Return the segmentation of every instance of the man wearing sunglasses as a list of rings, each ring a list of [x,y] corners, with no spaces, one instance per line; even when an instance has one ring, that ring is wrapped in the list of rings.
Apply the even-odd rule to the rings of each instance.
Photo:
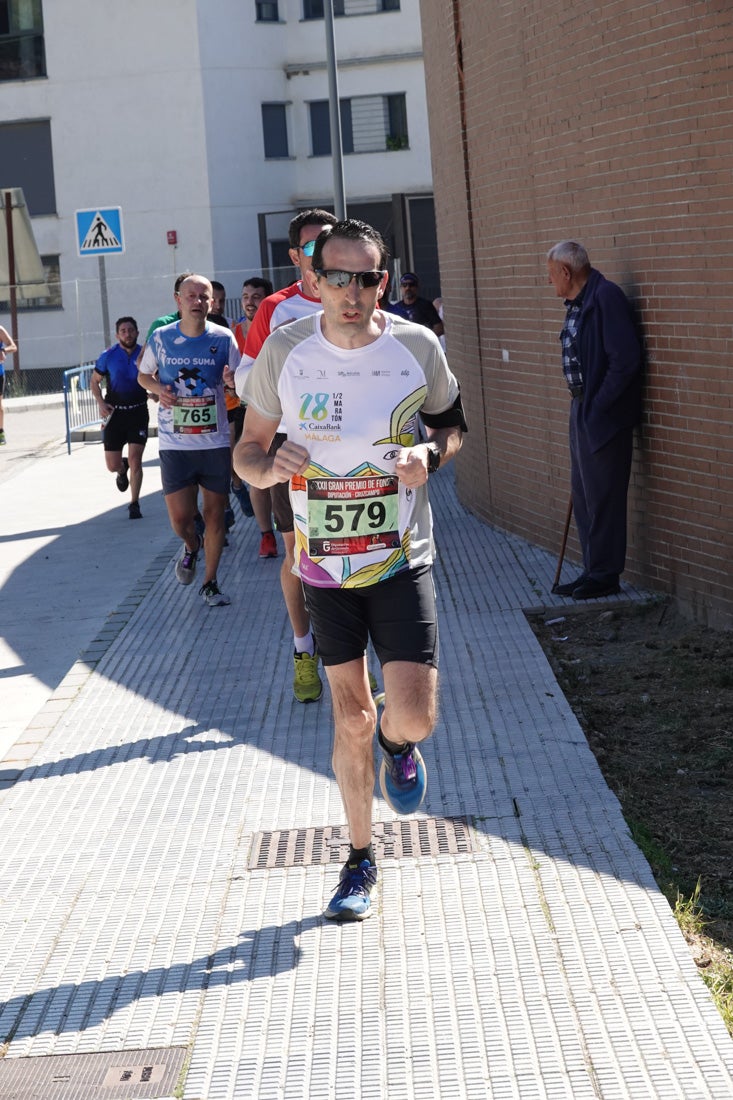
[[[419,296],[419,281],[415,273],[407,272],[402,275],[400,282],[401,301],[385,306],[391,312],[429,328],[439,337],[444,334],[444,325],[437,310],[432,302]]]
[[[345,220],[322,232],[316,241],[308,284],[323,311],[276,331],[265,344],[246,381],[247,419],[234,459],[242,477],[264,487],[289,480],[295,520],[296,562],[332,695],[335,725],[333,763],[350,831],[350,854],[324,916],[337,921],[364,920],[371,912],[370,893],[378,878],[371,838],[375,730],[381,755],[380,786],[387,803],[398,813],[414,813],[425,797],[428,773],[417,745],[434,731],[437,705],[437,624],[432,572],[432,525],[426,485],[429,475],[458,452],[465,427],[458,386],[435,335],[377,307],[388,280],[386,247],[378,232],[361,221]],[[379,720],[369,683],[365,649],[370,638],[383,669],[385,697]],[[272,456],[269,446],[281,416],[286,424],[287,441]],[[418,443],[418,418],[424,423],[429,442]]]
[[[294,570],[294,523],[287,483],[281,483],[264,490],[250,486],[250,496],[261,533],[260,558],[277,557],[277,545],[272,528],[274,521],[283,539],[285,555],[280,572],[281,587],[293,632],[294,648],[294,669],[293,690],[296,700],[306,703],[318,700],[322,693],[322,684],[318,671],[318,656],[300,581]],[[312,314],[321,308],[320,300],[309,293],[302,281],[310,270],[315,241],[323,228],[336,222],[334,215],[317,208],[301,211],[289,224],[289,256],[295,267],[300,270],[301,278],[290,286],[267,297],[261,303],[247,332],[241,364],[235,379],[236,392],[242,397],[244,383],[250,368],[270,333],[296,319]],[[273,438],[272,454],[285,442],[285,428],[283,423]]]

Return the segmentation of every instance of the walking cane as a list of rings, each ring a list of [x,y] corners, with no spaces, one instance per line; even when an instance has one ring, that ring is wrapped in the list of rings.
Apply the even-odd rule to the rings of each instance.
[[[561,546],[553,584],[551,591],[555,594],[558,585],[565,553],[573,509],[572,494],[568,503]]]

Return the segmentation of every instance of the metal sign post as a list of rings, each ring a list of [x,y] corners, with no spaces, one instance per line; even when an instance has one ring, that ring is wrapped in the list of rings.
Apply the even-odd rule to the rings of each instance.
[[[111,346],[111,331],[106,277],[105,256],[109,254],[119,254],[125,251],[122,223],[122,212],[120,207],[104,208],[97,207],[85,210],[76,210],[77,248],[79,256],[98,256],[98,264],[104,338],[106,347]]]
[[[109,315],[109,309],[107,289],[105,261],[104,255],[99,255],[98,259],[98,263],[101,303],[105,348],[111,347],[111,329]]]
[[[20,375],[20,360],[17,318],[17,299],[15,254],[12,218],[12,195],[10,191],[5,191],[4,201],[7,241],[9,281],[9,295],[11,319],[11,334],[16,345],[16,350],[13,356],[14,370],[14,377],[17,382]]]

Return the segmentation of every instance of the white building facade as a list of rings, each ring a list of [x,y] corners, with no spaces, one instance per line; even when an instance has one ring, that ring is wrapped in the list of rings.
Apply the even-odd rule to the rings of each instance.
[[[281,286],[292,277],[287,265],[287,225],[296,210],[313,205],[334,208],[323,0],[127,0],[123,5],[100,0],[1,0],[0,5],[0,187],[23,187],[38,247],[48,272],[49,297],[26,302],[19,297],[18,338],[22,368],[65,367],[96,359],[117,316],[134,315],[144,335],[150,320],[172,309],[175,274],[191,269],[223,281],[230,299],[237,299],[245,276],[265,273]],[[387,236],[400,270],[419,270],[427,292],[439,292],[419,0],[334,0],[347,214],[368,219]],[[121,208],[124,252],[103,257],[78,253],[76,211]],[[0,288],[0,322],[8,326],[7,288]]]

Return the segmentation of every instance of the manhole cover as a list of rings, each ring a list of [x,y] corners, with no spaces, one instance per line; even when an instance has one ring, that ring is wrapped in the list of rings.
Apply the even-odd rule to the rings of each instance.
[[[21,1058],[7,1058],[0,1060],[0,1097],[4,1100],[134,1100],[172,1096],[187,1054],[187,1048],[161,1048],[107,1053]]]
[[[475,851],[476,847],[468,818],[426,818],[377,823],[373,825],[373,846],[377,860],[435,856]],[[320,864],[343,863],[349,855],[348,827],[343,825],[334,827],[310,828],[262,832],[254,835],[248,869],[253,870]]]

